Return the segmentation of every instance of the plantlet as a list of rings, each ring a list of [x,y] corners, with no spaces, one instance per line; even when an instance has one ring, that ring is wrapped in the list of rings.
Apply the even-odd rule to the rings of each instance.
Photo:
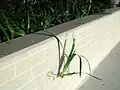
[[[91,73],[91,70],[89,62],[84,56],[76,54],[75,51],[75,38],[73,38],[73,41],[71,49],[69,55],[66,54],[65,51],[67,41],[65,38],[64,47],[62,44],[60,40],[57,36],[50,32],[46,31],[42,31],[41,33],[35,33],[38,34],[49,36],[56,38],[58,47],[59,63],[58,70],[57,74],[55,74],[52,72],[48,72],[48,76],[53,78],[54,79],[55,79],[54,75],[58,77],[64,78],[62,77],[67,76],[68,76],[76,74],[79,74],[81,76],[82,73],[86,74],[90,76],[99,80],[103,80],[99,78],[95,76],[94,77]],[[67,72],[69,71],[67,71],[71,63],[75,56],[79,57],[79,63],[80,67],[79,65],[79,71]],[[86,73],[82,72],[82,57],[85,58],[86,62],[87,61],[89,69],[89,73]],[[62,52],[62,56],[60,53],[60,49],[61,51],[60,47],[61,46],[63,51]],[[66,61],[65,59],[66,57]]]
[[[81,74],[82,64],[81,57],[75,53],[75,38],[73,38],[73,42],[71,50],[69,54],[70,55],[65,54],[65,53],[66,39],[65,42],[62,55],[61,58],[60,62],[61,61],[58,71],[57,76],[60,77],[58,76],[63,77],[66,75],[71,75],[75,73],[76,72],[72,73],[68,73],[70,72],[67,73],[67,70],[69,67],[71,62],[75,56],[79,56],[80,65],[80,69],[79,73],[81,77]],[[62,69],[63,62],[65,61],[65,58],[63,57],[67,57],[67,59],[65,65],[64,65]],[[61,72],[60,73],[60,71],[61,71]]]
[[[89,62],[88,61],[84,56],[76,54],[75,51],[75,38],[73,38],[73,41],[71,49],[69,55],[65,54],[66,41],[68,40],[65,40],[65,41],[62,54],[60,60],[59,59],[60,63],[58,70],[57,77],[59,77],[63,78],[64,76],[78,74],[81,76],[82,70],[82,61],[81,57],[85,58],[87,60],[89,68],[90,74],[91,76],[91,71]],[[79,66],[80,64],[79,68],[79,72],[77,71],[78,72],[74,71],[71,73],[67,72],[68,69],[71,63],[75,56],[79,57]],[[66,58],[66,63],[65,60],[65,56]],[[65,65],[62,63],[65,62]],[[63,69],[62,67],[63,65]]]

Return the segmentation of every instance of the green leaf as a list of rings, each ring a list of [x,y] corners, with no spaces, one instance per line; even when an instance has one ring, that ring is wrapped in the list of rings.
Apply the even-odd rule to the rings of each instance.
[[[30,27],[30,21],[29,10],[28,11],[28,22],[27,29],[28,29],[27,33],[31,32],[29,31]]]
[[[5,20],[6,24],[8,28],[11,33],[11,39],[14,39],[14,30],[9,22],[7,17],[6,17],[4,13],[2,13]]]
[[[70,64],[74,57],[76,55],[74,50],[75,46],[75,38],[73,38],[73,42],[71,50],[69,55],[67,59],[67,61],[61,73],[61,75],[65,73]]]
[[[8,40],[6,41],[10,41],[10,40],[9,36],[6,31],[0,23],[0,28],[4,34],[6,39]]]
[[[60,76],[60,72],[64,61],[65,61],[65,50],[66,44],[66,40],[65,40],[63,49],[62,56],[61,55],[59,66],[57,76],[59,77]]]

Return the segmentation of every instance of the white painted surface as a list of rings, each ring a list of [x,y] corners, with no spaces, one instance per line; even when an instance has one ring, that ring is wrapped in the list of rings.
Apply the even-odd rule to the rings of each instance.
[[[102,63],[100,63],[100,64],[94,72],[93,75],[98,77],[102,79],[103,80],[99,80],[92,77],[89,77],[87,81],[80,87],[78,85],[78,89],[76,90],[120,90],[120,70],[119,72],[120,66],[120,41],[119,44],[112,50],[111,51],[107,57],[106,57]]]
[[[58,65],[58,61],[57,44],[55,38],[51,38],[49,39],[34,45],[15,53],[5,57],[1,58],[0,59],[0,90],[75,90],[77,86],[81,84],[82,85],[87,78],[87,75],[83,74],[81,78],[77,75],[70,76],[62,78],[58,78],[55,80],[53,80],[46,75],[50,71],[57,72]],[[62,43],[66,37],[67,38],[67,42],[66,53],[69,53],[72,43],[72,37],[74,36],[76,39],[76,53],[82,55],[84,55],[89,61],[93,72],[95,69],[99,64],[109,53],[118,43],[120,40],[120,30],[119,32],[120,27],[119,22],[120,24],[120,11],[118,11],[110,15],[103,17],[99,19],[83,25],[63,33],[57,36],[61,39]],[[87,63],[83,58],[83,67],[82,72],[89,72]],[[78,62],[77,58],[75,58],[73,63],[73,67],[77,68],[79,67],[76,67]]]

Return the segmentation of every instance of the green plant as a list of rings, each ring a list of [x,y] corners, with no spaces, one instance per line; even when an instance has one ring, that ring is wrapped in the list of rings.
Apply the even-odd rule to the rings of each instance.
[[[1,42],[8,41],[15,38],[28,34],[42,30],[43,30],[50,27],[73,20],[77,18],[81,18],[85,16],[87,16],[94,13],[99,13],[104,9],[109,7],[110,5],[110,0],[89,0],[19,0],[22,1],[18,4],[21,6],[12,5],[12,1],[11,4],[12,6],[5,10],[1,10],[0,8],[0,40]],[[14,1],[13,5],[15,3]],[[40,28],[38,29],[35,28]],[[8,4],[7,6],[9,6]]]
[[[91,75],[91,69],[90,69],[90,65],[87,59],[83,56],[82,55],[79,55],[75,53],[75,38],[73,38],[73,43],[69,55],[65,54],[65,47],[66,47],[66,42],[67,40],[66,39],[64,43],[63,51],[61,57],[59,61],[60,61],[59,68],[58,69],[57,77],[63,77],[67,75],[79,74],[81,76],[81,73],[82,73],[82,59],[81,59],[82,56],[84,58],[87,60],[88,63],[90,74]],[[79,64],[80,64],[79,72],[77,72],[75,71],[71,73],[71,72],[69,72],[67,71],[73,59],[74,59],[75,56],[78,56],[79,57],[79,61],[81,62]],[[65,57],[66,57],[66,61],[65,61]],[[64,64],[63,63],[64,62]],[[64,64],[66,64],[64,65]]]
[[[2,17],[4,18],[0,18],[0,28],[1,32],[0,33],[4,34],[3,35],[2,37],[3,39],[1,40],[6,41],[8,41],[15,38],[20,36],[24,36],[25,34],[24,30],[22,29],[24,28],[19,27],[16,22],[15,24],[14,22],[9,20],[11,19],[7,17],[4,12],[2,14],[1,12],[1,17]]]
[[[55,74],[52,72],[48,72],[48,76],[53,78],[54,79],[56,78],[53,76],[52,75],[56,75],[58,77],[64,78],[62,77],[70,75],[79,74],[81,76],[82,73],[86,74],[90,76],[99,80],[103,80],[99,78],[95,76],[94,77],[91,73],[91,70],[89,62],[83,55],[79,55],[75,53],[75,38],[73,38],[73,43],[69,54],[68,56],[65,52],[66,44],[67,40],[65,38],[64,47],[62,44],[59,38],[54,34],[50,32],[46,31],[42,31],[41,33],[35,33],[38,34],[47,36],[54,37],[57,41],[58,48],[59,62],[58,70],[57,74]],[[68,71],[70,65],[75,56],[79,57],[79,62],[80,60],[79,66],[80,64],[79,71],[75,71],[71,72]],[[86,62],[87,61],[89,69],[89,73],[82,72],[82,61],[81,57],[85,58]],[[62,54],[61,56],[60,51],[61,53],[60,49],[61,51],[60,47],[62,47],[62,51],[63,49]],[[67,58],[65,61],[65,56]],[[50,73],[51,75],[49,75]]]

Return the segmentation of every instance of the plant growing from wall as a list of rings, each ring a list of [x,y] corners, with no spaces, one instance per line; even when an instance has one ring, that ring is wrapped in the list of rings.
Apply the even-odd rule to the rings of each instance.
[[[55,76],[63,78],[64,76],[68,76],[76,74],[79,74],[80,78],[82,73],[83,73],[88,75],[99,80],[103,80],[97,77],[92,75],[91,72],[91,68],[89,62],[86,57],[82,56],[84,55],[79,55],[75,53],[75,38],[73,38],[73,41],[71,49],[69,54],[67,55],[65,52],[66,45],[67,39],[65,39],[64,44],[63,46],[62,43],[58,37],[54,34],[50,32],[46,31],[42,31],[41,33],[35,33],[38,34],[48,36],[54,37],[57,41],[58,48],[59,62],[58,70],[57,74],[55,74],[52,72],[48,72],[48,76],[53,78],[54,79],[56,78],[52,75],[56,75]],[[79,57],[79,71],[75,71],[71,72],[68,71],[69,68],[71,63],[73,60],[75,56]],[[82,58],[85,58],[86,62],[87,60],[89,71],[89,73],[82,72]],[[60,49],[61,51],[60,47],[62,47],[62,55],[59,53],[61,52]]]

